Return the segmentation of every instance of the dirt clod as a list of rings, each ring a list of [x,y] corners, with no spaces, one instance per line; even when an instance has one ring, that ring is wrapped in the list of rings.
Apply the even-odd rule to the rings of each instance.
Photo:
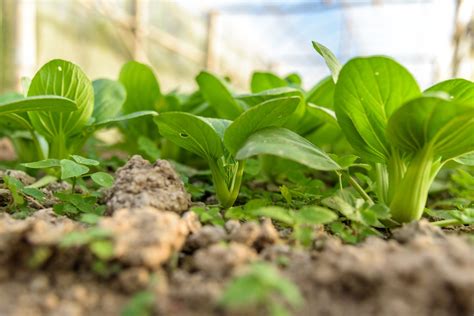
[[[108,191],[107,202],[108,212],[112,213],[116,210],[124,208],[132,209],[151,206],[161,211],[171,211],[181,213],[189,209],[190,203],[190,195],[185,191],[184,186],[178,175],[168,161],[164,160],[157,160],[153,165],[140,156],[135,155],[122,167],[117,170],[115,185]]]
[[[134,210],[126,209],[117,210],[112,217],[105,217],[99,222],[98,226],[112,233],[112,240],[114,247],[114,257],[124,263],[134,266],[145,266],[151,268],[156,268],[169,259],[173,253],[180,250],[183,245],[188,234],[188,229],[185,221],[180,218],[179,215],[173,212],[163,212],[151,207],[146,207]]]
[[[232,242],[227,245],[225,244],[215,244],[207,248],[198,250],[194,256],[194,264],[197,269],[206,275],[213,277],[220,277],[232,275],[238,268],[256,259],[257,255],[254,250],[242,244]]]
[[[190,235],[186,243],[186,249],[192,251],[200,248],[204,248],[221,241],[226,241],[227,237],[225,230],[221,227],[217,226],[206,225],[194,234]]]

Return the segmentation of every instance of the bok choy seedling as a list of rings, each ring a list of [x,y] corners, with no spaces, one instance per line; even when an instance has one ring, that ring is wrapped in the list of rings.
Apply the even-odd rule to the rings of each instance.
[[[217,197],[221,205],[225,208],[232,206],[237,198],[240,189],[244,167],[244,160],[237,161],[234,156],[252,133],[270,127],[276,127],[285,124],[300,102],[300,97],[284,97],[267,101],[253,107],[239,115],[234,122],[225,119],[205,118],[182,112],[169,112],[161,114],[155,118],[161,135],[169,140],[203,158],[207,161],[211,171]]]
[[[378,200],[390,206],[392,219],[400,223],[419,219],[422,215],[427,199],[429,189],[438,172],[447,161],[455,159],[462,163],[462,156],[474,151],[474,83],[464,79],[454,79],[439,83],[422,94],[415,79],[406,69],[391,58],[379,56],[352,59],[341,68],[331,51],[320,44],[314,43],[316,50],[323,56],[331,71],[336,84],[334,104],[338,123],[349,142],[360,157],[373,165],[372,176],[376,182]]]
[[[122,116],[118,115],[125,98],[124,90],[117,82],[101,80],[94,82],[94,86],[79,67],[67,61],[57,59],[47,63],[36,73],[29,86],[26,98],[0,105],[0,115],[5,114],[5,124],[10,124],[13,129],[18,131],[25,130],[31,132],[31,139],[38,155],[34,157],[40,159],[51,158],[62,159],[80,150],[84,143],[96,130],[117,122],[135,118],[146,115],[155,115],[155,111],[147,111],[128,113]],[[16,112],[27,112],[23,116]],[[94,93],[96,101],[94,103]]]

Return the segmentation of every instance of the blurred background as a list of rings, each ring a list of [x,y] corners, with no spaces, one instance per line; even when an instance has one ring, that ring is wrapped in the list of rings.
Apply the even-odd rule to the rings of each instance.
[[[453,77],[474,78],[474,0],[293,0],[289,1],[267,0],[22,0],[0,0],[0,93],[19,89],[21,76],[31,77],[40,66],[52,58],[63,58],[79,64],[92,79],[103,77],[116,78],[123,62],[133,59],[153,65],[163,90],[190,91],[194,86],[194,78],[203,67],[229,78],[237,89],[247,90],[252,70],[271,70],[282,76],[295,72],[302,76],[304,87],[309,88],[329,73],[322,59],[313,50],[310,40],[315,40],[332,49],[342,62],[355,56],[381,54],[390,55],[406,66],[415,76],[424,88],[436,81]]]

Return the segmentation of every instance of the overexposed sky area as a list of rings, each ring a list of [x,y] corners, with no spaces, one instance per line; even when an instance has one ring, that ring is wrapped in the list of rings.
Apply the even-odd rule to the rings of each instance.
[[[392,56],[407,67],[415,76],[423,87],[429,86],[433,81],[448,78],[452,51],[452,35],[454,24],[455,0],[378,0],[382,4],[372,5],[372,0],[349,0],[317,1],[296,0],[290,1],[260,0],[201,0],[197,1],[181,0],[173,0],[193,14],[200,15],[212,10],[219,12],[217,27],[220,40],[236,42],[258,58],[274,66],[275,71],[282,75],[291,72],[299,72],[303,77],[307,87],[329,73],[320,58],[316,55],[311,45],[311,40],[319,41],[333,50],[343,62],[355,56],[380,54]]]

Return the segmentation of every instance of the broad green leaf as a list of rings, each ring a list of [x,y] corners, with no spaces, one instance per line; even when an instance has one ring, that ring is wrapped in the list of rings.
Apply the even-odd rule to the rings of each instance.
[[[407,101],[420,95],[420,90],[414,78],[405,68],[390,58],[375,56],[377,57],[357,58],[353,59],[346,64],[340,72],[336,86],[334,107],[339,124],[348,141],[360,156],[372,162],[384,162],[390,155],[390,147],[385,137],[387,121],[394,112]]]
[[[299,97],[286,97],[284,98],[273,99],[260,104],[248,110],[238,117],[226,130],[224,138],[224,143],[229,152],[235,155],[240,148],[251,134],[261,129],[269,127],[276,127],[284,125],[290,118],[293,113],[297,108],[301,100]]]
[[[276,75],[272,73],[268,72],[254,72],[251,79],[251,92],[256,93],[276,88],[288,86],[288,82],[282,79]]]
[[[424,92],[435,92],[440,91],[448,93],[451,100],[460,102],[461,103],[467,102],[468,103],[474,103],[474,83],[468,80],[462,79],[453,79],[441,82],[429,88]]]
[[[242,106],[235,100],[226,83],[222,80],[210,73],[203,71],[195,78],[198,84],[201,92],[205,99],[216,112],[220,118],[227,119],[234,119],[240,115],[243,111]]]
[[[269,100],[278,98],[287,97],[297,96],[304,100],[303,93],[299,90],[294,88],[288,87],[283,87],[281,88],[277,88],[263,91],[258,93],[246,94],[236,96],[236,100],[237,99],[241,100],[250,106],[254,106]]]
[[[99,161],[92,159],[87,158],[77,155],[71,155],[71,158],[73,158],[73,160],[80,164],[91,166],[97,166],[101,163]]]
[[[313,104],[327,108],[332,109],[334,108],[334,99],[335,85],[333,79],[330,77],[326,77],[326,78],[317,83],[306,95],[306,101]]]
[[[89,172],[89,168],[83,165],[77,163],[71,160],[66,159],[62,159],[61,161],[60,159],[61,173],[61,179],[63,180],[75,177],[79,177]]]
[[[338,217],[334,212],[328,209],[323,207],[313,206],[306,206],[295,213],[296,222],[300,224],[306,224],[317,225],[326,224],[335,221]]]
[[[121,110],[122,106],[126,99],[126,91],[121,83],[113,80],[105,79],[100,79],[92,81],[94,92],[94,110],[92,115],[97,123],[98,122],[102,121],[116,117]]]
[[[126,100],[122,107],[122,114],[128,114],[140,111],[160,111],[159,102],[162,97],[159,84],[152,69],[148,66],[138,62],[132,61],[123,65],[119,77],[120,83],[125,87],[126,93]],[[156,127],[151,118],[146,118],[139,121],[128,121],[124,123],[124,132],[131,137],[136,138],[140,136],[146,136],[152,139],[156,134]]]
[[[318,54],[322,56],[331,72],[334,82],[337,82],[338,80],[339,73],[341,69],[341,66],[337,58],[328,48],[321,44],[317,42],[313,41],[312,43],[314,48],[317,52]]]
[[[124,121],[127,121],[148,116],[155,116],[159,114],[155,111],[137,111],[139,112],[135,112],[111,118],[105,119],[101,121],[94,122],[91,126],[94,130],[116,123]],[[140,123],[137,120],[136,124]]]
[[[224,131],[231,122],[226,120],[200,117],[184,112],[167,112],[155,117],[155,121],[158,126],[160,134],[174,143],[204,158],[211,160],[216,160],[224,156],[224,149],[222,139]]]
[[[0,103],[0,115],[33,111],[40,111],[63,112],[69,112],[77,110],[77,107],[74,101],[67,98],[51,95],[46,95],[44,96],[40,96],[30,97],[19,99],[12,101],[4,103]]]
[[[45,159],[47,160],[35,161],[37,162],[24,163],[21,165],[28,168],[35,169],[41,169],[55,167],[59,167],[60,165],[60,161],[57,159]]]
[[[307,135],[312,133],[326,124],[333,126],[341,133],[337,121],[335,113],[331,110],[323,107],[312,104],[308,104],[306,108],[306,115],[300,120],[298,127],[294,131],[301,135]]]
[[[260,130],[252,134],[240,148],[236,155],[236,160],[242,160],[254,156],[264,154],[272,155],[291,160],[317,170],[336,170],[343,169],[339,165],[324,152],[318,148],[301,136],[287,129],[275,127]]]
[[[388,123],[387,134],[390,141],[404,151],[410,154],[415,153],[427,146],[431,146],[435,156],[441,156],[444,160],[456,157],[474,150],[474,102],[466,104],[435,97],[424,96],[415,99],[404,105],[393,114]]]
[[[35,130],[51,141],[53,139],[59,137],[66,137],[81,133],[82,128],[87,124],[92,114],[94,98],[92,84],[85,74],[79,67],[72,63],[64,60],[57,59],[49,62],[42,67],[32,79],[28,92],[28,97],[47,95],[53,95],[65,97],[72,100],[76,103],[77,110],[69,113],[53,113],[49,111],[29,112],[28,114],[31,122]]]
[[[103,172],[98,172],[91,174],[91,179],[97,184],[103,187],[109,188],[110,187],[114,184],[114,177],[111,175],[107,173]]]

